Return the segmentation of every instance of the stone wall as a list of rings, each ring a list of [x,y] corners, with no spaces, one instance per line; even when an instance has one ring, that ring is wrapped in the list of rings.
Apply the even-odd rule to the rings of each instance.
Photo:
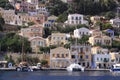
[[[35,57],[39,58],[39,60],[45,59],[43,60],[48,60],[48,65],[49,63],[49,58],[50,60],[49,54],[27,54],[27,56]],[[13,60],[17,61],[17,58],[21,57],[21,54],[17,53],[9,53],[6,55],[10,56],[11,55],[13,59]]]

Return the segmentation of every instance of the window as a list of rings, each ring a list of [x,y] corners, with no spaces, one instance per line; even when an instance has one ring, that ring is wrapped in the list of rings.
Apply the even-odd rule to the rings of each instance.
[[[97,58],[97,61],[99,61],[99,58]]]
[[[59,40],[59,37],[56,38]]]
[[[55,37],[53,37],[53,40],[55,40]]]
[[[86,51],[87,53],[89,49],[87,48],[89,47],[86,47]]]
[[[78,33],[81,35],[81,32]]]
[[[68,54],[66,54],[66,57],[68,57]]]
[[[63,37],[61,37],[61,40],[63,40]]]
[[[83,66],[85,66],[85,63],[83,63]]]
[[[59,56],[61,55],[57,54],[57,58],[61,57]]]
[[[78,20],[78,17],[76,17],[76,20]]]
[[[64,54],[62,54],[62,58],[64,58]]]
[[[43,42],[41,42],[41,45],[43,45]]]
[[[116,61],[118,61],[118,58],[116,58]]]
[[[72,20],[74,20],[74,17],[72,17]]]
[[[36,42],[34,40],[33,44],[34,46]]]
[[[41,42],[39,40],[38,44],[41,45]]]
[[[80,48],[80,53],[83,53],[83,48]]]
[[[90,56],[86,55],[86,59],[90,58],[88,57]]]
[[[83,34],[84,36],[84,31]]]
[[[75,55],[72,55],[71,58],[74,59],[75,57]]]
[[[79,17],[79,20],[81,20],[81,17]]]
[[[53,57],[55,57],[55,54],[52,54]]]
[[[88,35],[88,32],[85,33]]]
[[[83,59],[83,56],[81,54],[80,59]]]
[[[103,60],[101,57],[101,62]]]

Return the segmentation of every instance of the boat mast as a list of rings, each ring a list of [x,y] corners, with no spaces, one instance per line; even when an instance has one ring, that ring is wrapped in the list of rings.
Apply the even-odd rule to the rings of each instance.
[[[75,61],[75,63],[78,63],[78,57],[77,46],[77,36],[76,39],[75,44],[76,50]],[[77,30],[77,27],[76,28]]]
[[[25,55],[24,52],[24,40],[21,36],[22,42],[22,54],[21,59],[22,57],[22,63],[24,60]]]

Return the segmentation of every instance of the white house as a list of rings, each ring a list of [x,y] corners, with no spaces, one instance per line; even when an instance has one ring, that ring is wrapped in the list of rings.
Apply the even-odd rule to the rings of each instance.
[[[111,19],[110,22],[111,24],[117,27],[120,27],[120,19],[118,18],[114,18],[116,19]]]
[[[80,38],[84,35],[90,35],[90,30],[87,28],[84,27],[74,30],[74,37],[76,38]]]
[[[53,24],[51,22],[47,21],[43,23],[43,27],[51,27]]]
[[[93,63],[92,67],[97,68],[110,68],[112,66],[111,59],[111,55],[109,54],[94,54],[92,55]]]
[[[108,50],[108,49],[103,48],[98,46],[94,47],[92,47],[91,51],[92,49],[92,67],[95,68],[110,68],[112,65],[111,59],[112,61],[111,55]]]
[[[37,10],[38,14],[43,14],[48,16],[49,14],[48,9],[47,9],[45,4],[39,4]]]
[[[68,15],[68,19],[65,23],[67,24],[74,25],[84,24],[88,24],[88,21],[84,20],[83,15],[79,14],[70,14]]]
[[[60,0],[64,2],[65,3],[69,3],[74,1],[72,0]]]

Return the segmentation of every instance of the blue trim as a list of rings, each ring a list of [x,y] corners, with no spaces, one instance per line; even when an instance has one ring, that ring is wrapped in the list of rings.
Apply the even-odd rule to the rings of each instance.
[[[113,71],[120,71],[120,69],[110,69]]]

